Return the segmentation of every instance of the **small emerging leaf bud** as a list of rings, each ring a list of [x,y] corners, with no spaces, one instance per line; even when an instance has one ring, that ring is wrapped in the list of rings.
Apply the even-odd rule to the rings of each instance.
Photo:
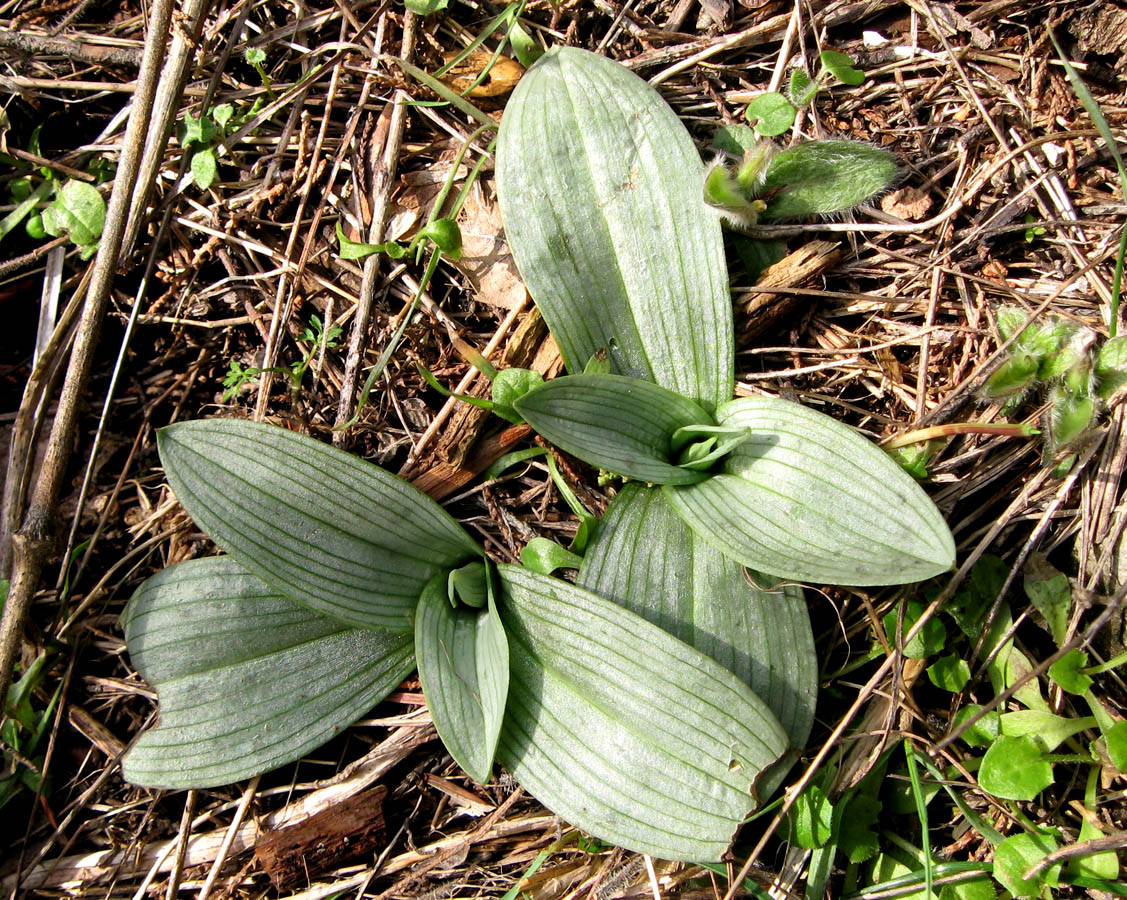
[[[744,194],[750,197],[754,197],[761,191],[768,164],[778,150],[770,140],[759,140],[754,147],[745,152],[743,159],[736,173],[736,181]]]
[[[1090,362],[1086,357],[1082,357],[1079,361],[1064,373],[1063,380],[1066,387],[1070,392],[1082,397],[1087,397],[1091,396],[1092,367]]]
[[[747,206],[748,201],[740,187],[739,183],[727,168],[721,164],[717,163],[710,168],[706,174],[704,190],[705,201],[710,205],[726,209],[737,209]]]
[[[1007,306],[998,308],[995,315],[998,329],[1003,341],[1007,341],[1021,328],[1025,325],[1029,318],[1026,312],[1018,307]]]
[[[1097,353],[1093,372],[1099,397],[1106,400],[1127,384],[1127,337],[1117,337],[1106,341]]]
[[[1074,393],[1063,386],[1058,386],[1053,392],[1048,413],[1048,433],[1049,443],[1054,452],[1070,444],[1083,435],[1092,423],[1095,415],[1095,402],[1091,397]]]
[[[1024,352],[1015,355],[1005,362],[994,372],[980,390],[980,396],[986,399],[1004,399],[1020,395],[1035,381],[1039,366],[1038,360]]]

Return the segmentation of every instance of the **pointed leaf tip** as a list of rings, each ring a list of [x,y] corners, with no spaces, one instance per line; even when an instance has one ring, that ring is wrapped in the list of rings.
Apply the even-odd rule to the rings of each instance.
[[[593,465],[626,477],[661,484],[689,484],[706,477],[705,473],[679,467],[671,456],[673,435],[680,428],[690,425],[714,425],[713,418],[694,402],[648,381],[616,375],[577,375],[558,378],[534,388],[516,401],[515,408],[536,432],[561,449]]]
[[[696,485],[663,488],[673,507],[691,528],[727,555],[752,569],[788,579],[818,583],[869,585],[909,583],[935,576],[953,567],[955,551],[952,535],[938,510],[920,487],[884,452],[841,423],[797,403],[769,398],[744,398],[726,404],[717,412],[720,425],[750,428],[754,436],[724,459],[720,473]]]
[[[705,655],[628,610],[576,586],[513,566],[498,566],[502,584],[501,614],[509,637],[512,668],[508,703],[497,757],[536,798],[571,823],[605,841],[668,860],[718,861],[727,851],[736,830],[754,805],[753,793],[762,772],[786,750],[787,738],[774,714],[742,681]]]

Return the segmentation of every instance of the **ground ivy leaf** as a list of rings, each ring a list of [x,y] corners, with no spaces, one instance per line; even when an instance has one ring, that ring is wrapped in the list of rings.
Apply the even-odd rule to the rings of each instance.
[[[106,203],[99,191],[90,184],[75,179],[64,183],[53,202],[42,212],[42,220],[46,232],[54,236],[69,235],[73,243],[80,246],[94,245],[98,240],[104,227],[106,208]]]
[[[971,674],[968,663],[963,659],[955,654],[949,654],[939,659],[927,669],[928,678],[933,684],[941,689],[954,693],[962,690],[968,682]]]
[[[1008,837],[995,848],[993,873],[998,882],[1015,897],[1035,897],[1040,895],[1043,886],[1056,887],[1061,866],[1058,862],[1037,877],[1028,880],[1023,877],[1025,872],[1058,847],[1053,837],[1043,834],[1020,833]]]
[[[124,775],[131,783],[164,788],[200,788],[221,785],[260,774],[304,756],[351,724],[401,683],[414,667],[411,636],[383,630],[356,629],[289,600],[251,574],[229,556],[185,562],[163,570],[144,582],[129,602],[122,619],[130,655],[136,668],[158,691],[160,710],[159,724],[145,733],[123,760]]]
[[[478,783],[485,784],[490,777],[507,696],[509,676],[508,642],[495,606],[491,601],[482,609],[452,607],[448,599],[446,575],[440,573],[431,580],[421,594],[416,612],[415,649],[420,679],[436,729],[454,760]]]
[[[572,824],[609,843],[670,860],[717,862],[727,851],[735,831],[756,803],[752,792],[760,773],[786,749],[786,736],[774,715],[746,684],[710,658],[633,613],[582,588],[510,565],[497,566],[503,590],[499,606],[510,644],[512,681],[497,757],[538,800]]]
[[[710,415],[694,402],[648,381],[616,375],[575,375],[555,379],[532,389],[515,400],[514,408],[535,431],[554,445],[594,466],[631,478],[654,483],[686,484],[702,480],[707,474],[680,468],[671,457],[673,433],[685,425],[715,425]]]
[[[811,784],[796,800],[790,814],[790,841],[803,849],[816,849],[825,845],[832,836],[832,822],[834,808],[820,787]]]
[[[749,573],[692,532],[674,512],[660,490],[633,483],[624,486],[608,510],[586,554],[576,580],[579,585],[634,612],[706,654],[742,679],[768,704],[788,734],[792,751],[761,778],[760,797],[770,797],[805,745],[813,723],[817,690],[818,664],[808,609],[800,586],[775,584],[770,577]]]
[[[735,449],[721,464],[719,473],[695,485],[664,487],[672,506],[691,528],[729,557],[753,569],[788,579],[836,584],[891,584],[923,580],[948,570],[954,562],[954,540],[941,515],[920,487],[884,452],[841,423],[794,402],[758,397],[734,400],[718,408],[718,425],[750,428],[753,437]]]
[[[1006,799],[1030,801],[1053,782],[1052,767],[1044,758],[1043,751],[1031,736],[1002,736],[998,737],[986,752],[978,775],[980,787],[994,795]]]
[[[781,135],[793,125],[796,115],[796,108],[783,94],[776,92],[769,92],[758,96],[748,104],[745,114],[757,134],[768,137]]]
[[[989,747],[1000,733],[999,715],[996,710],[991,710],[961,733],[961,738],[971,747]],[[974,704],[966,704],[957,711],[951,723],[951,731],[954,732],[960,728],[963,722],[967,721],[983,709],[982,705]]]
[[[689,133],[660,95],[635,74],[610,59],[575,48],[557,47],[549,51],[523,75],[506,107],[498,138],[496,169],[498,196],[508,241],[521,274],[555,338],[569,371],[578,374],[597,351],[606,350],[615,372],[651,380],[712,409],[732,396],[734,346],[731,301],[719,220],[704,204],[701,187],[704,166]]]
[[[1084,694],[1092,686],[1092,679],[1080,670],[1088,665],[1088,654],[1078,649],[1072,649],[1049,667],[1049,677],[1066,692],[1078,695]]]
[[[945,647],[946,637],[946,629],[942,621],[933,616],[924,625],[914,638],[903,647],[903,655],[908,658],[925,659],[938,653]],[[906,635],[914,626],[924,612],[925,606],[921,601],[909,600],[905,602],[902,627],[902,633]],[[899,613],[897,609],[893,609],[883,617],[882,623],[889,641],[897,642]]]
[[[412,616],[418,596],[432,576],[480,556],[480,549],[450,516],[422,492],[378,467],[313,439],[276,427],[242,421],[217,419],[183,422],[160,430],[157,440],[168,480],[181,504],[208,536],[248,570],[290,598],[353,625],[412,631]]]

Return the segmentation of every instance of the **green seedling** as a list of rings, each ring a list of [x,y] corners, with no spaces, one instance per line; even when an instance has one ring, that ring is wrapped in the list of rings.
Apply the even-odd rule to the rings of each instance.
[[[1004,412],[1013,412],[1040,387],[1049,395],[1044,430],[1046,458],[1051,458],[1075,446],[1096,425],[1105,403],[1127,382],[1127,344],[1117,337],[1101,342],[1090,329],[1054,317],[1032,322],[1024,311],[1014,306],[997,309],[996,318],[1001,339],[1010,341],[1008,354],[980,390],[981,399],[1002,401]]]
[[[817,94],[831,77],[849,86],[858,86],[864,82],[864,72],[856,68],[851,57],[836,51],[823,51],[819,56],[820,66],[817,75],[812,78],[803,66],[793,70],[786,95],[776,92],[769,92],[761,95],[749,103],[745,114],[758,137],[773,137],[781,135],[792,127],[799,109],[812,103]]]
[[[25,789],[35,793],[43,789],[42,778],[44,755],[41,746],[52,722],[62,689],[61,682],[45,703],[41,705],[36,696],[36,691],[42,688],[50,671],[48,654],[44,652],[38,656],[9,688],[4,709],[3,723],[0,727],[0,748],[5,764],[0,776],[0,809]],[[0,580],[0,595],[6,597],[8,586],[6,581]]]
[[[177,788],[226,784],[296,759],[335,735],[397,686],[416,664],[436,728],[451,754],[474,779],[488,781],[496,758],[545,805],[601,840],[669,859],[718,861],[753,804],[751,788],[786,749],[788,738],[771,708],[726,667],[623,606],[581,587],[508,565],[496,565],[437,504],[394,476],[324,444],[281,429],[232,419],[175,424],[159,432],[161,461],[178,500],[227,555],[182,563],[153,576],[137,590],[123,617],[129,651],[140,673],[158,688],[160,721],[135,744],[123,762],[125,777],[136,784]]]
[[[237,132],[260,112],[266,101],[261,96],[242,112],[237,112],[234,105],[227,103],[219,104],[210,108],[198,118],[190,112],[185,113],[178,132],[180,146],[190,153],[190,170],[193,181],[198,188],[206,190],[212,186],[218,174],[218,156],[215,148],[229,136]],[[263,70],[261,74],[269,92],[268,80]],[[252,50],[247,50],[249,63]]]
[[[232,360],[222,382],[224,389],[220,399],[224,403],[230,402],[242,389],[244,385],[255,380],[266,371],[286,374],[289,378],[291,389],[294,394],[299,393],[305,374],[313,361],[323,350],[335,348],[338,344],[342,329],[337,326],[332,326],[326,331],[320,317],[315,314],[310,316],[309,323],[298,337],[299,341],[310,344],[309,348],[305,350],[301,359],[293,363],[288,367],[274,367],[267,369],[256,367],[244,367],[236,361]]]

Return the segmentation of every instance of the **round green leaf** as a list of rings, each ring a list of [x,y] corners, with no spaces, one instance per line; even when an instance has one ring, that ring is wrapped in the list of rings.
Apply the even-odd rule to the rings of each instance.
[[[197,187],[203,190],[210,188],[217,175],[217,160],[213,149],[207,147],[193,152],[190,165],[193,181]]]
[[[927,669],[929,680],[940,689],[954,693],[962,690],[968,682],[971,674],[968,662],[955,654],[949,654],[939,659]]]
[[[1016,737],[1000,736],[988,749],[983,759],[978,775],[980,786],[994,796],[1012,800],[1031,801],[1053,782],[1052,767],[1044,758],[1043,751],[1031,737],[1025,736]]]
[[[794,123],[796,116],[795,106],[781,93],[771,92],[762,94],[749,103],[745,112],[746,117],[758,135],[769,137],[777,136],[786,132]]]
[[[1079,695],[1089,690],[1092,684],[1092,679],[1080,670],[1088,665],[1088,654],[1078,649],[1072,649],[1049,667],[1050,678],[1066,692]]]

